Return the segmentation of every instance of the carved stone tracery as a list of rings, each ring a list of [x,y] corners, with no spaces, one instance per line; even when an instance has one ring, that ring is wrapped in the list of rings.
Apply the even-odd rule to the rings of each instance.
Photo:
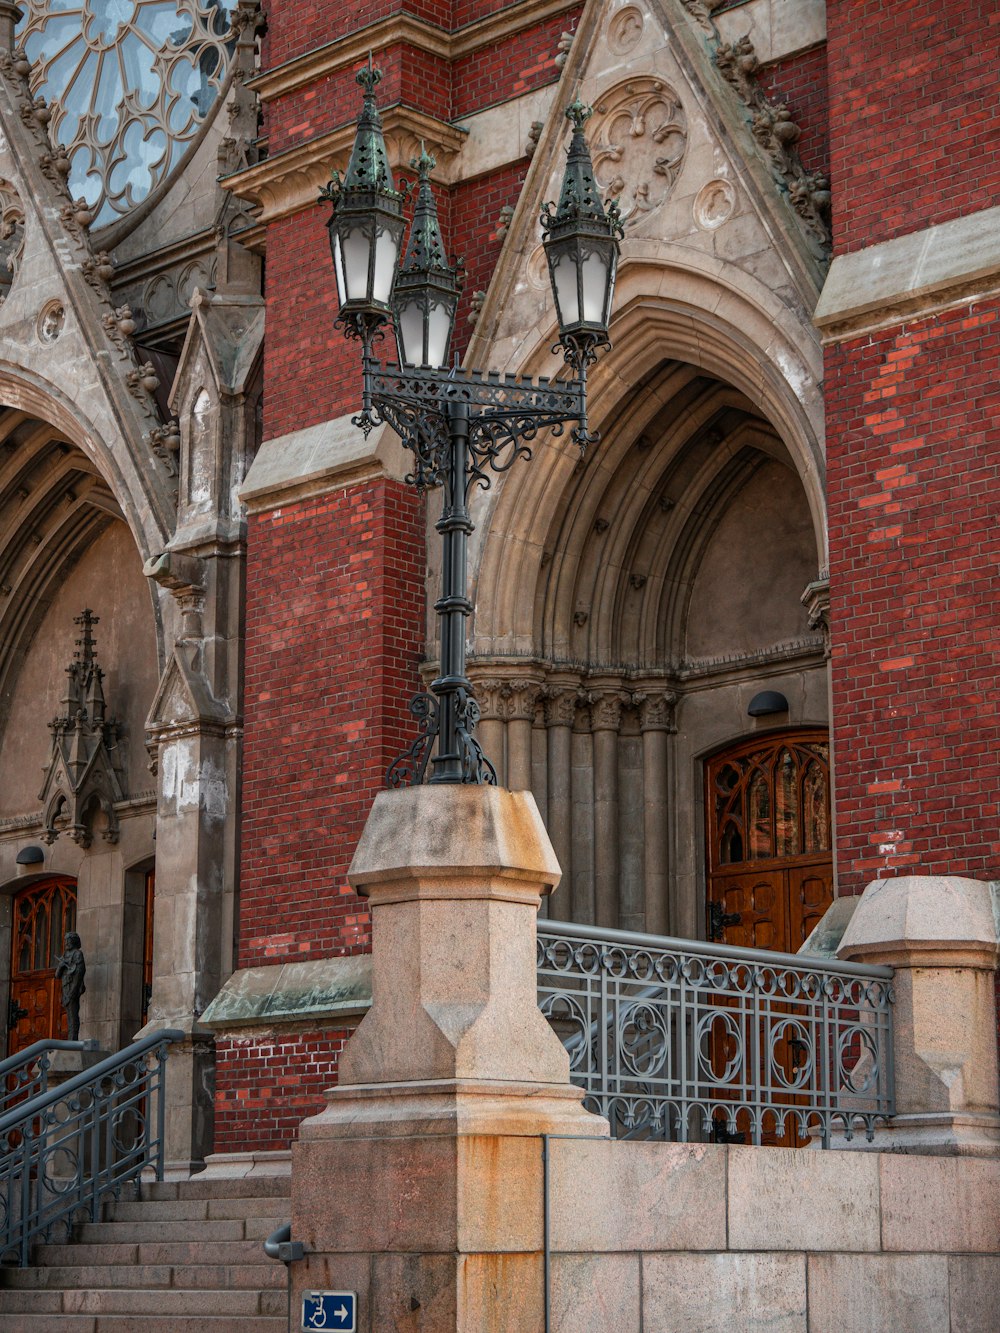
[[[81,847],[90,846],[98,819],[104,818],[100,837],[111,844],[118,842],[119,826],[114,804],[125,799],[125,778],[122,765],[121,728],[115,719],[108,716],[103,687],[103,672],[96,662],[96,644],[91,631],[99,621],[88,608],[73,622],[83,629],[67,671],[67,692],[63,699],[64,711],[49,724],[52,735],[52,752],[39,798],[43,803],[46,842],[52,843],[64,832]]]
[[[687,149],[688,135],[686,117],[678,94],[662,80],[644,76],[633,79],[611,91],[597,104],[591,139],[595,176],[606,199],[619,199],[623,219],[634,224],[643,214],[660,206],[667,197],[681,170]]]

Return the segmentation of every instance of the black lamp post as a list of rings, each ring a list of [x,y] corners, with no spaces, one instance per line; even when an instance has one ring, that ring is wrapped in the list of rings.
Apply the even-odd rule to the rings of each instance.
[[[409,243],[401,266],[402,196],[394,187],[373,92],[381,75],[370,63],[356,74],[365,96],[351,157],[343,180],[336,172],[322,197],[334,203],[329,226],[340,304],[337,326],[362,343],[363,409],[353,420],[366,434],[384,420],[392,425],[416,460],[409,482],[422,489],[444,487],[443,510],[436,526],[443,538],[442,588],[435,606],[440,620],[440,675],[410,704],[421,731],[416,741],[387,771],[392,786],[424,781],[430,764],[432,783],[495,783],[497,774],[473,735],[480,713],[466,672],[465,627],[473,608],[467,594],[467,541],[474,527],[467,510],[473,485],[490,486],[490,473],[506,471],[518,457],[531,458],[527,444],[543,428],[559,435],[569,421],[581,450],[598,439],[587,430],[586,371],[608,342],[608,326],[622,226],[616,204],[601,201],[582,127],[591,110],[576,102],[566,112],[574,128],[558,206],[544,205],[541,221],[559,323],[558,347],[575,377],[567,382],[445,369],[460,289],[457,272],[447,264],[429,177],[435,162],[425,152],[414,165],[418,174],[417,196]],[[388,366],[372,358],[372,348],[392,316],[401,364]]]

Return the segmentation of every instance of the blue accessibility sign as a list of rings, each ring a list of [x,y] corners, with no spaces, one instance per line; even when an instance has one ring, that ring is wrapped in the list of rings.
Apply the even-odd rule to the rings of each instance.
[[[355,1292],[312,1291],[302,1293],[302,1330],[336,1330],[340,1333],[356,1333],[357,1296]]]

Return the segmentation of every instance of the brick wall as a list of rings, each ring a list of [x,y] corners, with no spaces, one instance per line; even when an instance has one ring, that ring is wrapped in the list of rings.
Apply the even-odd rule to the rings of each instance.
[[[220,1039],[216,1046],[216,1152],[269,1151],[285,1149],[295,1137],[300,1121],[324,1109],[323,1090],[335,1084],[338,1061],[351,1030],[342,1029],[311,1032],[296,1032],[275,1036]]]
[[[423,504],[410,487],[383,479],[255,516],[248,539],[245,763],[244,768],[239,966],[362,951],[369,943],[368,912],[346,883],[346,870],[376,791],[384,785],[384,770],[415,734],[406,703],[419,686],[417,668],[422,646],[424,591]]]
[[[838,252],[851,251],[995,204],[1000,193],[1000,119],[997,115],[996,54],[1000,41],[1000,10],[994,0],[895,0],[874,5],[855,0],[827,0],[834,233]]]
[[[1000,604],[1000,564],[997,560],[996,503],[1000,475],[1000,306],[974,305],[827,350],[828,481],[833,637],[833,683],[839,866],[841,891],[858,892],[877,875],[914,872],[963,875],[986,880],[1000,878],[1000,718],[997,711],[996,665],[1000,639],[995,608]]]

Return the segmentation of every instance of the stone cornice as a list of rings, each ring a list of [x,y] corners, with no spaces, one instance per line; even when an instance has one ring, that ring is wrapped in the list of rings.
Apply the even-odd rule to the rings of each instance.
[[[581,0],[521,0],[452,32],[407,14],[394,15],[302,55],[254,78],[249,84],[266,103],[346,67],[360,63],[370,53],[400,42],[445,60],[455,60],[559,14],[578,7]]]
[[[813,317],[825,345],[845,341],[995,296],[1000,292],[1000,205],[834,258]]]
[[[269,158],[246,170],[220,180],[222,187],[259,208],[258,224],[262,226],[316,204],[320,189],[327,183],[331,168],[345,168],[357,125],[352,121],[323,135]],[[431,178],[442,184],[450,184],[465,135],[463,130],[398,102],[381,110],[385,138],[391,164],[395,168],[408,167],[411,159],[419,156],[421,140],[439,163]]]

